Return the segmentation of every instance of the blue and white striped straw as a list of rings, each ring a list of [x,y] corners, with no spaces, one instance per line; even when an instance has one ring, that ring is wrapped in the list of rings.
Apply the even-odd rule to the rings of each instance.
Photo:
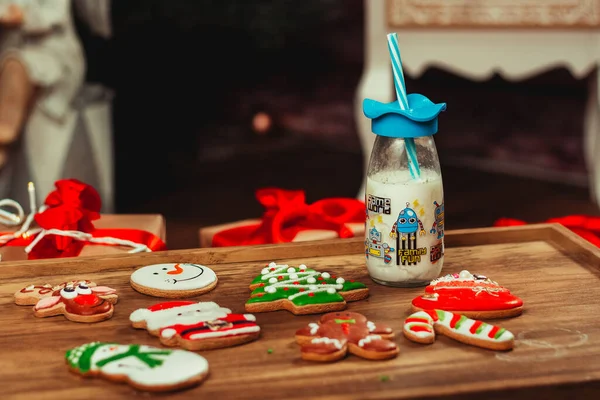
[[[388,46],[394,78],[394,83],[398,102],[401,110],[405,110],[409,109],[406,90],[399,47],[396,33],[392,33],[387,35]],[[405,145],[408,158],[408,163],[411,176],[414,180],[420,178],[420,170],[416,150],[416,146],[413,138],[405,138]]]

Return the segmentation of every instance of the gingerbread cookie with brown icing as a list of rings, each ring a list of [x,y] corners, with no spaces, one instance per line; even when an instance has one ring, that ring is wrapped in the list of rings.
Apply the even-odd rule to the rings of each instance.
[[[105,286],[98,286],[92,281],[70,281],[54,286],[48,284],[42,285],[30,285],[15,293],[15,303],[19,305],[33,305],[34,315],[38,317],[47,317],[59,315],[64,315],[69,321],[90,323],[97,322],[111,318],[114,311],[114,305],[118,300],[116,290]]]
[[[370,360],[380,360],[394,358],[399,352],[398,346],[391,340],[395,334],[389,326],[382,324],[376,324],[368,320],[364,315],[353,312],[334,312],[323,315],[318,323],[312,323],[296,332],[296,341],[301,347],[301,355],[303,359],[314,361],[336,361],[343,358],[349,353]]]

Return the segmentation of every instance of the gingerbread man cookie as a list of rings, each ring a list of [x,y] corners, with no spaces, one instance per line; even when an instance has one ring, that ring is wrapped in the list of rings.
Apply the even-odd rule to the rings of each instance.
[[[399,352],[398,346],[391,340],[394,336],[392,329],[386,325],[373,323],[361,314],[353,312],[335,312],[323,315],[318,323],[312,323],[296,332],[296,341],[301,346],[301,355],[303,359],[314,361],[336,361],[345,357],[347,352],[369,360],[380,360],[394,358]]]
[[[209,367],[207,360],[198,354],[183,350],[172,350],[134,344],[130,345],[111,343],[91,342],[67,351],[65,358],[71,372],[86,377],[102,377],[108,380],[118,382],[125,382],[139,390],[154,392],[160,392],[178,390],[191,387],[199,384],[208,377]]]
[[[114,311],[114,305],[118,300],[116,290],[105,286],[98,286],[92,281],[69,281],[53,287],[48,284],[39,286],[33,285],[28,286],[15,293],[15,303],[19,305],[33,305],[34,315],[38,317],[47,317],[59,315],[64,315],[69,321],[90,323],[110,319]]]
[[[520,315],[523,309],[523,301],[508,290],[485,276],[471,273],[464,270],[459,273],[449,274],[434,280],[425,288],[425,293],[412,301],[413,311],[439,309],[464,315],[470,318],[502,318]]]
[[[224,308],[213,302],[171,301],[153,305],[153,306],[136,310],[129,317],[134,328],[146,329],[152,334],[159,337],[162,344],[169,346],[177,346],[196,351],[226,347],[242,344],[257,339],[260,334],[260,328],[256,323],[256,318],[251,314],[233,314],[231,310]]]
[[[495,350],[509,350],[513,348],[514,344],[514,335],[503,328],[485,323],[481,321],[470,319],[462,315],[441,310],[428,310],[417,312],[409,316],[405,321],[403,331],[406,338],[412,341],[424,344],[430,344],[434,342],[436,333],[449,337],[463,343],[488,349]]]

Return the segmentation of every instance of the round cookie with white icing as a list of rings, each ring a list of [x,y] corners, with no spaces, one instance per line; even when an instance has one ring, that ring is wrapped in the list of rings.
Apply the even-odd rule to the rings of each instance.
[[[154,392],[160,392],[178,390],[191,387],[200,384],[207,376],[209,372],[209,365],[205,358],[195,353],[183,350],[175,350],[158,348],[142,345],[126,345],[111,343],[91,342],[67,351],[65,358],[70,370],[74,373],[87,377],[100,377],[117,382],[125,382],[139,390]]]
[[[156,264],[143,267],[135,271],[130,278],[130,285],[138,292],[155,297],[174,298],[192,297],[206,293],[215,288],[218,280],[217,276],[213,270],[203,265],[188,263],[166,263],[164,264]]]

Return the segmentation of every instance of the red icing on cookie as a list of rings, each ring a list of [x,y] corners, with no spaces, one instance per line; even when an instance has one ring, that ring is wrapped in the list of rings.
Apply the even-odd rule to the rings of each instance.
[[[467,270],[457,274],[447,275],[431,282],[425,289],[425,294],[413,299],[412,303],[414,307],[425,310],[432,309],[439,309],[452,312],[461,311],[492,311],[507,310],[522,307],[523,301],[514,295],[507,289],[485,277],[470,274]]]

